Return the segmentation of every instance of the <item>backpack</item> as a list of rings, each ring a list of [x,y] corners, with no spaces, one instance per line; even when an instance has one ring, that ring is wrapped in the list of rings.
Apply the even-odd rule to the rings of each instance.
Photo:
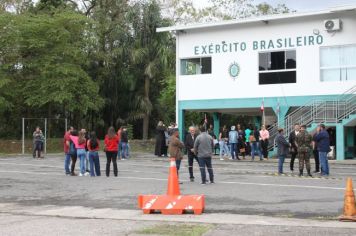
[[[77,155],[77,151],[73,142],[70,140],[69,150],[69,154],[74,157]]]

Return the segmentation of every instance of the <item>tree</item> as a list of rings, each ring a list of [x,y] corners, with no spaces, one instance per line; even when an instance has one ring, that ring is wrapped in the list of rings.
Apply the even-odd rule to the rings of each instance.
[[[274,14],[287,13],[291,11],[287,8],[285,4],[279,4],[275,7],[265,2],[255,5],[253,4],[253,0],[209,0],[207,6],[203,8],[196,8],[194,5],[192,0],[169,0],[167,1],[161,1],[162,8],[164,9],[166,14],[172,18],[176,24],[182,24],[202,22],[208,22],[215,21],[236,19],[249,17],[254,16],[270,14]]]
[[[153,109],[151,85],[155,85],[155,89],[159,88],[159,81],[166,77],[171,71],[167,70],[167,68],[172,68],[172,58],[174,58],[173,45],[174,42],[168,33],[157,33],[156,30],[158,27],[162,27],[170,23],[161,18],[160,8],[156,1],[151,1],[145,4],[135,4],[136,11],[132,18],[133,26],[133,36],[135,40],[134,48],[132,56],[137,68],[140,72],[140,76],[144,83],[143,90],[140,91],[141,95],[136,97],[136,103],[138,106],[136,107],[135,116],[141,116],[143,120],[143,139],[148,139],[149,122],[151,113]]]
[[[75,121],[80,121],[82,116],[89,110],[98,110],[101,106],[102,100],[98,95],[98,86],[90,78],[84,69],[88,62],[86,49],[89,43],[86,36],[91,31],[91,25],[87,18],[77,13],[62,11],[49,15],[40,13],[36,14],[26,14],[16,15],[8,14],[0,16],[1,41],[2,49],[0,53],[0,75],[8,82],[1,88],[7,101],[11,101],[24,109],[29,108],[34,111],[26,111],[28,116],[32,114],[36,116],[45,111],[46,117],[67,117],[71,112]]]

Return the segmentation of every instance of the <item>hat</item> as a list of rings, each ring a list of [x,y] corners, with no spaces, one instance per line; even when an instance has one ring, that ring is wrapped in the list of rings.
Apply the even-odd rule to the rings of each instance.
[[[235,130],[235,126],[231,126],[231,130]]]

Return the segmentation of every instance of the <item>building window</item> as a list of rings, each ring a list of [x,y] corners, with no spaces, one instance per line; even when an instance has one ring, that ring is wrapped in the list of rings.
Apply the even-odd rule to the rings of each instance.
[[[324,82],[329,81],[339,81],[356,80],[356,45],[346,45],[342,46],[338,46],[324,47],[320,48],[320,80]]]
[[[212,69],[211,62],[211,57],[204,57],[202,58],[197,58],[181,59],[181,75],[188,75],[207,74],[211,74],[211,67]]]
[[[259,53],[259,85],[270,84],[296,83],[296,50],[289,50],[287,51],[283,51],[263,52]]]

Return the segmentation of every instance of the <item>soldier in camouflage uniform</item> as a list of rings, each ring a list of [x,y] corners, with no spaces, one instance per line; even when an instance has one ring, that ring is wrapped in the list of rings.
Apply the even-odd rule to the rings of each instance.
[[[304,163],[305,161],[307,172],[308,172],[308,176],[312,177],[311,173],[310,160],[311,153],[312,149],[311,142],[312,144],[312,136],[305,130],[307,126],[303,125],[300,131],[296,137],[295,141],[298,153],[299,165],[299,169],[300,173],[299,176],[303,176]]]

